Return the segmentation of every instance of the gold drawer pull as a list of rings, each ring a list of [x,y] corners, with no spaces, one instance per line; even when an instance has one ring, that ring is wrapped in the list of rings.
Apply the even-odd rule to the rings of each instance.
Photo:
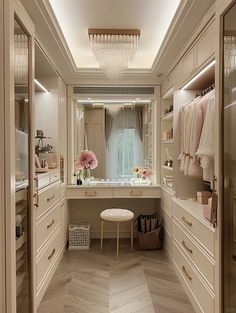
[[[35,207],[39,207],[39,198],[38,193],[34,193],[33,196],[36,201],[34,204]]]
[[[187,271],[185,267],[186,266],[182,266],[182,270],[186,277],[187,277],[191,282],[192,278],[188,272]]]
[[[185,217],[182,217],[183,222],[187,224],[188,226],[192,226],[192,223],[188,221]]]
[[[55,198],[55,195],[54,194],[52,195],[47,198],[47,202],[48,202]]]
[[[182,244],[185,249],[190,253],[192,254],[193,251],[191,251],[193,250],[188,247],[187,246],[185,242],[186,241],[182,241]]]
[[[54,255],[56,250],[55,249],[54,247],[51,253],[48,257],[48,260],[50,260],[53,256]]]
[[[143,194],[141,190],[137,191],[133,190],[131,190],[130,195],[133,196],[142,196],[142,194]]]
[[[88,197],[89,196],[95,197],[97,194],[97,192],[95,191],[86,191],[85,190],[84,195]]]
[[[50,224],[47,225],[47,229],[51,228],[51,227],[55,222],[55,220],[53,219]]]

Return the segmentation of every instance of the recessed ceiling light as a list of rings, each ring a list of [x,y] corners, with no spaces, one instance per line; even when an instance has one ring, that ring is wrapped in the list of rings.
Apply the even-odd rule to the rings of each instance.
[[[140,100],[139,96],[138,98],[137,96],[136,100]]]
[[[88,97],[87,100],[91,100],[93,98]]]

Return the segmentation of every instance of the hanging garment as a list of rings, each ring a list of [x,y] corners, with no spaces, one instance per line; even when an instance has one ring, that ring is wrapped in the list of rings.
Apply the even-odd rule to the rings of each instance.
[[[206,110],[209,100],[214,94],[214,90],[213,90],[197,100],[195,103],[191,119],[190,136],[190,156],[189,163],[186,174],[189,176],[196,177],[203,177],[203,171],[197,158],[196,153],[199,146],[200,139],[206,114]]]
[[[212,96],[208,101],[206,108],[206,114],[204,122],[198,149],[196,153],[197,157],[200,159],[200,163],[203,170],[203,180],[211,183],[211,187],[213,187],[214,169],[214,124],[215,102],[215,96]]]

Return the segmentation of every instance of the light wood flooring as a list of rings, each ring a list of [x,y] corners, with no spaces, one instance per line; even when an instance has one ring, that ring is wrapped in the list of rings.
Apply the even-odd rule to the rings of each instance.
[[[104,251],[102,255],[99,253],[99,241],[93,241],[90,251],[67,251],[63,257],[61,262],[54,276],[38,309],[38,313],[193,313],[195,312],[188,299],[164,251],[138,251],[130,252],[129,240],[121,240],[119,261],[116,261],[116,240],[104,239]]]

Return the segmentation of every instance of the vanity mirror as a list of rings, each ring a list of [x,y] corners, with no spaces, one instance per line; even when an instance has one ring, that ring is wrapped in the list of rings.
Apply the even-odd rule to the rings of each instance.
[[[78,100],[74,102],[75,107],[74,114],[74,156],[75,160],[79,161],[82,151],[87,150],[93,151],[96,156],[98,163],[97,167],[91,170],[91,175],[96,181],[115,182],[129,182],[139,177],[141,181],[151,182],[151,172],[142,171],[138,171],[136,167],[148,168],[152,169],[152,129],[153,125],[152,120],[152,101],[140,103],[133,102],[125,103],[121,101],[112,101],[103,103],[88,103]],[[76,173],[81,172],[80,162],[76,162],[74,171]],[[144,176],[150,175],[148,178]]]

